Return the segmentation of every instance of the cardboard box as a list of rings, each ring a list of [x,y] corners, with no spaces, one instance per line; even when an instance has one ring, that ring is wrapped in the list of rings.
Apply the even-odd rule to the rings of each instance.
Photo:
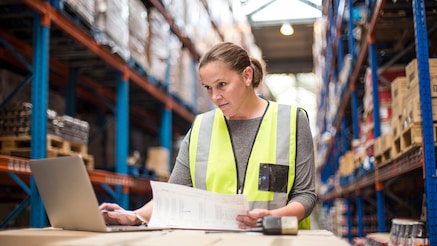
[[[406,94],[404,95],[404,99],[406,103],[403,109],[402,119],[403,129],[407,128],[409,124],[422,122],[421,107],[420,102],[420,98],[418,94],[411,90]],[[432,119],[433,121],[437,121],[437,98],[432,98]]]
[[[352,174],[355,168],[354,163],[354,156],[353,151],[349,151],[344,154],[344,155],[340,157],[340,162],[339,173],[341,177],[344,177],[349,175]]]
[[[409,62],[405,68],[405,71],[408,82],[410,83],[413,81],[418,79],[418,68],[417,59],[413,59],[413,60]],[[435,74],[437,71],[437,58],[432,58],[428,60],[429,64],[430,75],[431,74]]]
[[[397,77],[396,79],[392,81],[391,86],[391,91],[392,103],[396,103],[395,102],[402,108],[402,103],[403,95],[408,92],[408,82],[406,77]]]
[[[382,137],[379,137],[375,139],[374,146],[374,156],[379,156],[381,155],[383,151],[382,144]]]
[[[395,137],[399,136],[401,134],[402,130],[402,117],[393,117],[391,122],[392,126],[392,135]]]
[[[164,147],[150,147],[148,150],[147,158],[146,163],[146,167],[147,169],[155,171],[158,176],[159,177],[164,178],[168,178],[170,174],[170,158],[170,154],[169,150]]]
[[[437,68],[434,74],[430,74],[430,87],[431,97],[437,97]],[[420,94],[419,87],[418,78],[412,80],[409,85],[409,90],[415,91],[413,92],[419,94]]]
[[[396,100],[392,101],[392,106],[391,104],[392,110],[392,119],[396,118],[400,119],[403,113],[402,105],[403,105],[402,98],[402,100]]]
[[[388,150],[392,147],[393,143],[393,134],[389,133],[385,134],[384,134],[381,139],[383,140],[381,142],[382,152],[384,152]]]

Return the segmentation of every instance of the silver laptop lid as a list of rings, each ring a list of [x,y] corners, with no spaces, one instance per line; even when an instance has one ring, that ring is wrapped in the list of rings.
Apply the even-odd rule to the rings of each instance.
[[[29,163],[39,192],[46,210],[50,223],[52,227],[70,230],[93,231],[97,231],[102,232],[106,231],[106,226],[98,206],[98,202],[95,194],[87,171],[81,156],[66,156],[51,158],[34,160],[30,160]]]

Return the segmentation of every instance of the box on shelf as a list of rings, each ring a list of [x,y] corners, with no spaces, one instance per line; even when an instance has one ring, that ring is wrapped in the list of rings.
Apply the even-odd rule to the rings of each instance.
[[[393,117],[391,122],[392,132],[393,137],[396,137],[400,135],[402,131],[403,127],[403,122],[402,124],[403,117],[401,117],[402,115],[398,116],[400,117]]]
[[[383,135],[382,136],[382,141],[381,145],[382,147],[382,151],[384,152],[390,149],[393,143],[393,134],[391,133],[387,133]]]
[[[419,95],[416,91],[410,90],[409,91],[406,95],[405,93],[403,100],[408,103],[403,107],[403,111],[401,121],[403,125],[403,129],[407,128],[409,124],[422,122],[420,99]],[[432,98],[432,119],[433,121],[437,121],[437,98]]]
[[[392,111],[392,119],[400,119],[402,118],[403,110],[403,104],[402,99],[403,101],[403,97],[402,95],[401,100],[393,100],[391,105]]]
[[[391,86],[392,107],[393,109],[393,115],[397,116],[401,116],[400,115],[402,111],[398,110],[398,109],[402,108],[403,104],[403,95],[408,92],[408,82],[406,78],[407,77],[398,77],[392,81]],[[396,113],[394,107],[393,105],[396,104]]]
[[[354,155],[352,151],[348,151],[342,156],[340,158],[339,173],[341,177],[345,177],[353,173],[354,169],[355,169],[354,162]]]
[[[374,146],[374,156],[378,156],[382,154],[382,137],[379,137],[375,139]]]
[[[170,174],[169,169],[170,155],[169,157],[170,153],[168,149],[164,147],[149,147],[147,155],[146,163],[146,167],[148,170],[152,170],[156,172],[157,176],[161,178],[168,178]]]
[[[434,70],[434,74],[430,74],[430,87],[431,97],[437,97],[437,67],[435,72]],[[409,87],[409,91],[410,90],[414,91],[414,93],[420,94],[418,80],[418,78],[413,79],[415,80],[410,81]]]
[[[418,82],[418,68],[417,59],[413,59],[413,60],[409,62],[405,68],[405,71],[408,82],[410,84],[414,81]],[[429,64],[429,70],[430,74],[436,74],[437,72],[437,58],[432,58],[428,60]]]

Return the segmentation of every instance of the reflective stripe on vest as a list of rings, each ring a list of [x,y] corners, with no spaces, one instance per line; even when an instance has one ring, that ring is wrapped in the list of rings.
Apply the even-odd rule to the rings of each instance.
[[[275,209],[285,206],[294,181],[296,152],[296,130],[297,108],[278,104],[270,101],[268,108],[262,120],[251,151],[245,179],[243,192],[247,197],[251,208]],[[230,136],[224,116],[220,110],[216,109],[200,115],[196,117],[191,130],[189,149],[190,171],[193,187],[226,194],[238,194],[238,185],[237,168]],[[286,192],[277,192],[258,190],[258,183],[260,176],[260,163],[288,166],[288,179]]]

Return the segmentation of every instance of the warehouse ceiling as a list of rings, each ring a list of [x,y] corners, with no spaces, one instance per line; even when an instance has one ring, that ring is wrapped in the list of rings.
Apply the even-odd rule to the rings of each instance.
[[[322,15],[321,8],[321,0],[241,0],[242,7],[248,17],[256,43],[261,50],[264,58],[267,64],[267,69],[268,73],[304,73],[313,71],[313,55],[312,51],[313,41],[313,25],[315,20]],[[286,23],[291,24],[295,33],[289,36],[285,36],[280,33],[280,27]]]

